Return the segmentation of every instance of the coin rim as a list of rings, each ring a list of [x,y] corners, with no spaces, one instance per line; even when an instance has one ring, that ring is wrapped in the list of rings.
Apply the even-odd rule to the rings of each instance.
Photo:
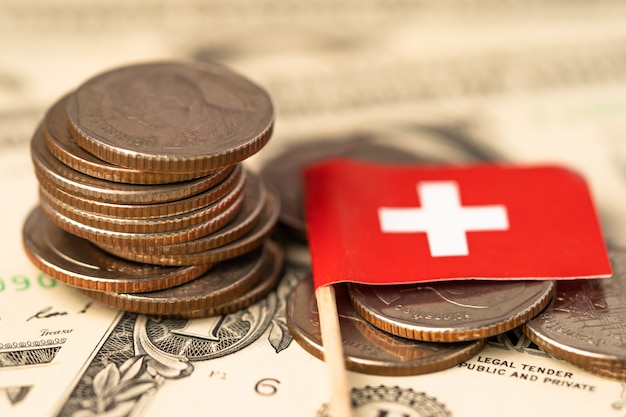
[[[281,269],[284,255],[278,245],[271,241],[267,240],[254,267],[244,284],[239,286],[235,295],[229,293],[216,296],[212,293],[201,295],[196,297],[176,298],[166,301],[147,301],[139,299],[146,294],[123,294],[111,292],[99,292],[82,289],[79,290],[92,299],[110,307],[121,309],[130,312],[167,317],[192,318],[198,318],[231,313],[251,305],[271,290],[278,282],[278,278],[266,273],[268,269],[274,274],[280,262]],[[214,272],[209,270],[208,275]],[[218,264],[215,269],[219,268]]]
[[[279,284],[282,274],[285,254],[283,248],[277,245],[279,249],[277,255],[274,259],[269,268],[269,272],[263,275],[257,284],[249,291],[238,298],[224,304],[208,309],[191,311],[186,313],[174,316],[174,317],[190,319],[229,314],[242,310],[254,304],[270,293]],[[268,238],[265,242],[274,242]]]
[[[197,178],[211,174],[211,171],[178,172],[150,172],[117,166],[97,158],[79,146],[67,128],[67,102],[72,93],[68,93],[49,108],[44,117],[42,124],[43,135],[49,150],[56,158],[69,167],[86,175],[114,182],[145,185],[152,184],[159,184],[179,182]],[[54,119],[63,117],[62,124],[64,132],[57,132],[60,121]],[[68,146],[67,142],[75,143],[76,147]],[[61,138],[58,134],[64,134],[65,138]]]
[[[40,201],[40,205],[55,224],[70,233],[86,239],[102,248],[121,247],[132,244],[140,246],[176,244],[199,238],[218,230],[234,218],[238,212],[245,196],[242,194],[224,211],[218,215],[206,221],[194,226],[180,230],[162,233],[127,233],[117,232],[101,229],[86,225],[67,217],[53,209],[44,201]],[[131,259],[125,251],[116,252],[110,251],[109,252],[122,258],[138,262],[158,264],[158,262],[146,262],[136,259]],[[207,262],[194,262],[198,263],[209,263]]]
[[[486,343],[486,338],[462,342],[465,346],[457,351],[454,357],[447,357],[443,360],[437,360],[434,356],[425,361],[418,363],[414,361],[405,361],[393,362],[364,358],[349,354],[347,350],[344,351],[344,362],[347,370],[379,376],[410,376],[431,373],[450,368],[472,357],[483,349]],[[301,279],[293,288],[287,300],[286,312],[287,326],[291,335],[303,349],[320,360],[324,361],[324,348],[321,340],[314,340],[314,336],[304,331],[301,327],[293,322],[291,311],[296,311],[296,289],[298,285],[305,285],[308,279],[312,288],[312,277],[308,276]],[[363,319],[364,323],[372,326],[372,331],[385,332]],[[406,339],[407,341],[422,344],[427,344],[432,342],[417,341],[413,339]],[[351,308],[350,300],[345,301]],[[419,345],[414,348],[419,349]]]
[[[545,280],[541,283],[551,283],[547,289],[533,303],[527,304],[521,309],[510,316],[497,320],[492,320],[482,325],[474,325],[470,327],[458,328],[443,327],[439,328],[403,322],[389,318],[378,312],[372,311],[353,294],[352,283],[349,292],[351,301],[357,312],[368,322],[382,330],[401,337],[430,342],[457,342],[481,339],[500,334],[520,326],[538,314],[553,298],[556,292],[556,283],[551,280]]]
[[[228,193],[210,204],[190,212],[168,216],[154,217],[134,217],[130,218],[106,216],[83,211],[60,200],[51,195],[41,187],[39,196],[41,201],[59,214],[87,226],[105,231],[134,234],[147,233],[151,234],[176,232],[185,229],[190,229],[202,223],[207,222],[216,217],[235,204],[238,204],[238,200],[244,190],[246,175],[240,177],[238,181]]]
[[[272,135],[274,123],[274,108],[271,98],[265,89],[238,73],[223,66],[214,64],[189,62],[164,61],[117,68],[104,72],[89,79],[79,86],[71,96],[68,105],[68,127],[72,135],[80,146],[97,157],[114,165],[153,172],[179,172],[210,171],[239,162],[258,152],[268,141]],[[135,149],[117,147],[102,140],[95,135],[93,136],[80,126],[77,99],[81,92],[90,88],[92,84],[112,75],[119,71],[140,70],[147,67],[157,67],[174,66],[190,68],[195,71],[205,71],[219,69],[230,76],[237,77],[256,89],[259,95],[267,101],[267,112],[260,116],[259,124],[267,124],[257,132],[255,136],[225,151],[221,151],[200,155],[181,155],[140,153]]]
[[[256,182],[259,189],[259,198],[251,212],[245,217],[243,217],[248,201],[248,194],[244,200],[242,206],[234,218],[220,229],[203,237],[185,242],[167,245],[161,245],[139,246],[135,245],[115,246],[100,245],[103,249],[114,252],[129,252],[144,255],[175,255],[195,253],[205,251],[229,244],[250,232],[259,222],[265,206],[265,201],[267,197],[267,188],[254,176],[248,179],[251,183]]]
[[[51,184],[71,194],[76,194],[94,200],[115,203],[156,203],[180,200],[200,193],[216,185],[219,179],[211,175],[177,183],[150,185],[142,185],[118,183],[91,177],[73,169],[59,161],[48,149],[40,125],[31,139],[31,157],[35,170],[36,176],[40,184]]]
[[[53,197],[78,210],[93,214],[112,217],[131,218],[166,217],[191,212],[216,201],[222,197],[235,186],[241,175],[244,175],[242,165],[238,164],[231,167],[225,168],[215,173],[217,181],[215,185],[200,193],[183,199],[159,203],[136,204],[130,203],[112,203],[95,200],[73,194],[56,187],[50,182],[40,183],[40,187]]]
[[[213,263],[223,261],[238,256],[259,246],[271,234],[275,227],[277,222],[280,210],[280,205],[277,194],[269,188],[261,217],[252,228],[252,229],[238,239],[225,245],[199,252],[170,255],[162,254],[150,254],[145,251],[139,252],[132,252],[123,250],[119,245],[112,245],[100,246],[106,250],[111,251],[111,253],[133,261],[172,266],[188,265],[200,263]],[[268,211],[267,218],[264,218],[264,213]]]
[[[145,277],[132,279],[135,275],[131,272],[127,273],[131,279],[124,281],[107,280],[104,276],[99,277],[92,275],[87,275],[61,267],[52,260],[44,256],[30,235],[27,235],[27,228],[37,216],[48,221],[61,232],[68,233],[57,226],[46,216],[40,206],[36,206],[28,216],[24,224],[22,234],[22,245],[29,260],[40,270],[56,280],[74,287],[91,289],[97,291],[147,292],[165,288],[184,283],[196,278],[212,268],[212,264],[200,264],[176,268],[169,267],[172,271],[165,275],[149,278]],[[63,255],[56,247],[55,251]],[[90,244],[86,239],[84,244]],[[150,265],[157,268],[157,265]],[[77,239],[82,238],[72,236]]]

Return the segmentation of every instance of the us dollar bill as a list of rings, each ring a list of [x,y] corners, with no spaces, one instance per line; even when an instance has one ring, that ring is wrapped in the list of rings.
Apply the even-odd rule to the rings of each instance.
[[[625,188],[626,70],[626,33],[623,22],[626,4],[609,0],[569,4],[556,0],[535,0],[515,3],[486,0],[322,2],[271,0],[88,3],[37,0],[32,2],[4,1],[0,13],[0,193],[4,196],[0,220],[0,416],[123,416],[220,415],[327,416],[328,390],[324,365],[294,342],[285,325],[285,299],[292,286],[309,273],[309,261],[303,244],[292,241],[282,282],[270,296],[242,312],[194,321],[163,319],[120,312],[94,304],[71,288],[54,282],[32,267],[20,247],[22,221],[37,202],[37,187],[30,162],[28,142],[48,106],[88,77],[117,65],[151,59],[217,60],[235,68],[264,86],[271,94],[277,110],[277,128],[269,145],[249,162],[254,169],[289,145],[321,139],[350,140],[357,137],[405,148],[435,162],[450,163],[485,161],[526,162],[560,162],[579,170],[589,180],[607,240],[613,245],[626,245]],[[516,330],[490,340],[481,353],[449,370],[412,377],[383,377],[348,372],[349,390],[359,416],[490,416],[511,415],[626,416],[626,386],[620,382],[591,375],[541,351]]]
[[[223,316],[192,320],[170,319],[120,312],[94,304],[71,288],[58,284],[32,268],[18,248],[7,245],[3,248],[23,274],[2,280],[0,328],[0,410],[3,416],[168,416],[178,413],[201,416],[208,412],[228,416],[263,415],[289,416],[296,415],[324,416],[328,414],[329,389],[325,384],[327,370],[323,362],[309,354],[293,340],[286,327],[285,302],[291,288],[302,279],[310,279],[310,263],[305,243],[294,241],[289,244],[287,261],[281,283],[269,296],[244,310]],[[350,394],[358,416],[472,416],[477,415],[498,416],[505,410],[512,415],[567,412],[576,415],[617,415],[626,403],[623,383],[591,375],[547,354],[531,343],[517,329],[492,339],[478,355],[447,370],[418,376],[388,377],[348,372]],[[475,401],[489,392],[489,401]],[[533,401],[520,401],[530,397]]]

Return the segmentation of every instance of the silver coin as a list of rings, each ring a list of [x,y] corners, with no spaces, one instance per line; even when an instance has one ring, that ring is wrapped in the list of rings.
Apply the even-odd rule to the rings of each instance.
[[[111,231],[91,226],[75,220],[58,211],[45,200],[40,200],[40,204],[45,212],[57,226],[70,233],[88,240],[98,246],[124,247],[126,245],[143,245],[174,244],[200,238],[218,230],[223,227],[236,216],[243,202],[245,195],[240,195],[221,213],[205,221],[190,227],[174,231],[155,233],[132,233]],[[111,252],[126,259],[134,260],[120,254]]]
[[[81,289],[83,293],[95,300],[108,306],[132,312],[173,317],[195,318],[212,316],[231,313],[249,306],[264,296],[277,284],[284,257],[283,249],[267,239],[262,246],[239,257],[220,263],[203,275],[184,284],[156,291],[139,293],[122,293],[93,291]]]
[[[98,158],[81,148],[68,131],[67,106],[69,94],[60,99],[47,111],[42,125],[47,146],[53,155],[66,165],[89,176],[109,181],[137,184],[158,184],[184,181],[208,175],[210,172],[199,171],[184,173],[172,172],[156,173],[126,168],[110,164]]]
[[[241,175],[234,187],[218,200],[189,212],[169,216],[151,217],[123,217],[97,214],[85,211],[59,200],[42,188],[40,188],[40,200],[62,215],[79,223],[92,227],[113,232],[130,233],[165,233],[187,229],[208,221],[224,212],[238,200],[244,190],[246,175]]]
[[[207,171],[231,165],[247,158],[262,148],[270,138],[273,129],[274,107],[266,91],[234,71],[217,64],[192,62],[154,62],[117,68],[100,74],[84,82],[70,97],[67,108],[68,126],[77,143],[90,153],[114,165],[154,172],[184,172]]]
[[[484,340],[455,343],[428,343],[402,338],[383,332],[370,324],[357,314],[350,302],[345,285],[336,285],[337,306],[342,336],[346,368],[353,371],[370,374],[392,376],[414,375],[433,372],[451,367],[473,356],[481,350],[484,344]],[[287,302],[287,325],[292,335],[304,349],[316,357],[323,359],[323,348],[319,323],[319,316],[311,277],[302,279],[293,289]]]
[[[122,245],[99,241],[96,245],[113,254],[129,260],[144,263],[174,266],[220,262],[238,256],[259,246],[274,230],[278,219],[280,208],[280,202],[273,189],[267,188],[265,195],[265,200],[254,202],[262,204],[262,210],[258,218],[249,224],[250,228],[246,227],[247,231],[234,240],[228,239],[223,239],[236,229],[232,229],[226,226],[216,231],[215,235],[208,234],[197,237],[198,245],[191,244],[193,239],[187,239],[176,242],[160,242],[164,246],[181,248],[178,244],[190,243],[189,249],[202,249],[197,252],[192,252],[161,254],[151,252],[147,247],[153,245],[150,240],[143,240],[137,248],[128,250]],[[243,197],[247,198],[253,194],[245,192]],[[153,239],[165,234],[151,235]],[[213,245],[221,241],[224,245],[220,246]]]
[[[26,254],[36,267],[56,279],[72,286],[103,292],[124,292],[129,293],[155,291],[185,283],[198,277],[210,269],[211,265],[198,265],[182,268],[176,268],[130,262],[110,255],[82,239],[66,232],[54,225],[38,206],[29,215],[24,224],[23,231],[23,244]]]
[[[68,193],[50,183],[45,182],[40,184],[44,192],[78,210],[88,213],[105,216],[125,218],[153,218],[168,217],[190,212],[213,203],[226,195],[236,187],[245,171],[242,164],[237,164],[212,175],[218,183],[202,193],[186,198],[163,203],[131,204],[109,203],[86,198],[73,194]]]
[[[246,191],[242,206],[234,218],[219,230],[201,238],[177,244],[168,245],[164,244],[160,245],[126,245],[122,247],[103,248],[110,251],[121,251],[126,254],[133,253],[154,256],[165,256],[189,254],[206,251],[227,245],[241,238],[257,225],[265,210],[268,190],[258,175],[251,174],[247,182]]]
[[[542,313],[524,325],[523,330],[527,337],[547,352],[570,362],[586,370],[600,375],[625,380],[626,373],[626,317],[626,249],[610,249],[609,254],[613,269],[613,277],[606,279],[585,279],[557,282],[555,299]]]
[[[556,284],[552,281],[486,281],[474,280],[386,286],[350,285],[351,299],[357,311],[369,322],[385,331],[402,337],[431,342],[454,342],[481,339],[505,332],[521,325],[539,313],[549,302],[554,294]]]
[[[163,203],[187,198],[205,191],[218,184],[224,178],[216,174],[220,172],[196,179],[176,183],[151,185],[118,183],[104,180],[86,175],[69,167],[57,159],[48,149],[41,128],[36,131],[31,141],[31,157],[39,183],[45,188],[49,186],[59,188],[68,193],[93,200],[112,203],[133,204]]]
[[[331,140],[310,141],[299,143],[287,148],[281,153],[265,163],[260,174],[265,181],[270,184],[279,192],[281,203],[280,221],[302,236],[306,235],[306,228],[303,202],[304,198],[301,183],[301,176],[306,167],[321,160],[336,157],[349,157],[369,161],[403,163],[423,163],[427,161],[412,153],[390,146],[374,143],[366,135],[350,138],[335,138]]]

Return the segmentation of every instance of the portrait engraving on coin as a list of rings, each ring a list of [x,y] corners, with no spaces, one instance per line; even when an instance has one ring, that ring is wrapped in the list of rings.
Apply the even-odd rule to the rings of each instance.
[[[156,68],[138,80],[131,73],[112,80],[106,85],[106,94],[100,96],[101,119],[122,135],[133,140],[132,145],[138,147],[149,147],[156,146],[169,150],[193,146],[212,141],[220,137],[232,137],[245,126],[250,109],[246,109],[243,102],[240,106],[227,108],[225,102],[236,102],[235,96],[223,102],[219,96],[204,96],[196,81],[182,72],[163,71]],[[207,120],[216,122],[208,125]]]

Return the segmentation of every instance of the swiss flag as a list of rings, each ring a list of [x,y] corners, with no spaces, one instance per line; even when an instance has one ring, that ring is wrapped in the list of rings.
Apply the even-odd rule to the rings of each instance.
[[[308,168],[305,172],[305,206],[315,286],[344,281],[372,284],[394,284],[427,281],[461,279],[549,279],[607,277],[611,275],[611,268],[592,200],[584,179],[571,171],[557,166],[515,166],[481,165],[457,167],[440,167],[381,165],[345,160],[331,160]]]

